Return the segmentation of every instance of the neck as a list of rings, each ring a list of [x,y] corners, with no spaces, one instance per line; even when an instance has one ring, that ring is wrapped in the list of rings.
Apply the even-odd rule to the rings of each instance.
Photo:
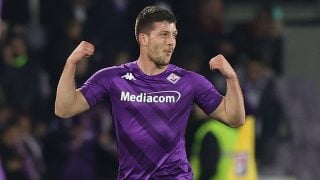
[[[140,55],[140,56],[137,61],[138,66],[141,71],[145,74],[149,76],[155,75],[159,74],[163,72],[167,69],[167,66],[158,66],[153,62],[149,59],[151,58],[145,58]]]

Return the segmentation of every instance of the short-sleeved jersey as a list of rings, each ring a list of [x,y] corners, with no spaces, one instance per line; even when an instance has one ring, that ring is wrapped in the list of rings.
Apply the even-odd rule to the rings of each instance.
[[[207,114],[212,113],[221,102],[222,97],[211,83],[202,76],[196,73],[188,71],[174,65],[170,64],[164,72],[153,76],[149,76],[143,73],[139,68],[136,61],[121,65],[107,68],[99,71],[86,81],[80,90],[91,107],[104,100],[108,100],[111,104],[111,108],[116,134],[119,159],[119,166],[118,179],[192,179],[192,172],[186,156],[184,135],[188,119],[194,103],[198,104]]]

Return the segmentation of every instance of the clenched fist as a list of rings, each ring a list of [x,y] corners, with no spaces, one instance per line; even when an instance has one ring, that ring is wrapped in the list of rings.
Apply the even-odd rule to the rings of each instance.
[[[232,78],[236,78],[237,77],[235,72],[234,70],[228,62],[223,55],[220,54],[210,59],[209,63],[211,71],[212,70],[219,70],[222,75],[226,78],[228,79]]]
[[[74,50],[69,56],[67,61],[68,61],[74,64],[78,64],[81,61],[87,58],[88,58],[93,55],[95,50],[94,45],[88,42],[84,41],[82,41]]]

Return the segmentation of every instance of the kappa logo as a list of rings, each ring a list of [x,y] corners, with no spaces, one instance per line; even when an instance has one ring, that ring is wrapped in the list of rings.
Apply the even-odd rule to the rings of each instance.
[[[131,81],[132,80],[136,80],[132,73],[130,72],[126,73],[125,75],[121,76],[121,78]]]
[[[167,80],[174,84],[175,84],[179,81],[181,77],[175,74],[176,73],[171,73],[167,78]]]

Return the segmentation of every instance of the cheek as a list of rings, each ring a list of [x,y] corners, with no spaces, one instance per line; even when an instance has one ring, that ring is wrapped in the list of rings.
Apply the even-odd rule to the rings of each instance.
[[[159,53],[161,49],[161,45],[157,43],[151,43],[149,47],[151,48],[149,48],[152,53]]]

